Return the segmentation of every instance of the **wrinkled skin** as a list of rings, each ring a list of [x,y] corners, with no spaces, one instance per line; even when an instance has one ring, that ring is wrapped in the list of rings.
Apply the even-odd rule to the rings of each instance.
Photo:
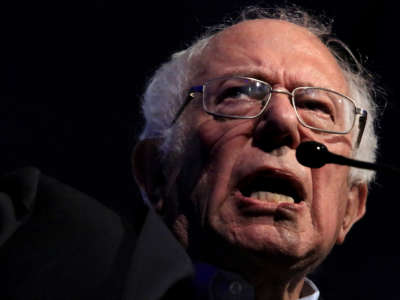
[[[299,164],[295,157],[295,149],[303,141],[312,140],[323,142],[331,151],[348,157],[352,152],[351,133],[346,135],[323,134],[304,127],[299,123],[287,95],[273,94],[267,109],[260,118],[249,120],[221,120],[205,113],[201,107],[201,95],[197,96],[188,106],[180,118],[187,124],[188,138],[185,151],[170,173],[157,183],[141,183],[152,199],[162,211],[168,224],[192,256],[213,262],[240,273],[256,286],[257,297],[265,299],[296,299],[301,292],[304,276],[324,259],[335,243],[342,243],[351,226],[365,213],[366,185],[352,185],[348,183],[348,168],[343,166],[327,165],[319,169],[310,169]],[[271,84],[274,89],[291,90],[299,86],[315,86],[328,88],[348,95],[347,84],[334,58],[320,41],[305,29],[286,22],[273,20],[244,21],[219,33],[207,47],[199,60],[200,64],[194,85],[199,85],[210,79],[228,75],[239,75],[258,78]],[[248,176],[276,179],[295,187],[302,200],[298,203],[278,203],[246,197],[241,193],[239,187]]]

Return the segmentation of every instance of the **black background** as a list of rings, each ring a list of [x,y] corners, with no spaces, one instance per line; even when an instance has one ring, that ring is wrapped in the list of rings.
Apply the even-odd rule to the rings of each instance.
[[[133,209],[137,191],[131,174],[130,153],[142,123],[139,104],[146,80],[170,54],[185,47],[208,26],[221,22],[222,18],[246,5],[258,3],[265,6],[278,2],[231,1],[172,1],[139,3],[124,0],[68,1],[18,3],[1,9],[0,110],[0,168],[3,172],[27,165],[35,165],[45,173],[55,177],[93,196],[123,214],[128,214]],[[397,271],[400,267],[400,247],[398,242],[399,216],[398,178],[379,173],[370,195],[366,217],[355,226],[344,245],[337,247],[314,276],[324,294],[339,299],[397,299]],[[387,96],[377,96],[383,111],[383,120],[378,129],[380,140],[379,161],[399,166],[398,123],[400,113],[397,98],[400,94],[398,72],[400,65],[398,61],[398,19],[395,1],[293,1],[306,8],[335,18],[334,31],[363,60]]]

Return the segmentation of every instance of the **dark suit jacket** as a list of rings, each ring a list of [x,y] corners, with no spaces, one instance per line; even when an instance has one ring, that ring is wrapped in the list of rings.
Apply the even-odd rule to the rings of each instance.
[[[168,299],[197,299],[193,288],[194,268],[191,261],[184,250],[154,211],[144,206],[139,208],[138,216],[134,221],[126,222],[112,211],[93,199],[55,180],[43,175],[36,168],[26,168],[0,178],[0,299],[19,300],[101,299],[145,300]]]
[[[134,227],[112,211],[93,199],[55,180],[42,175],[36,168],[26,168],[0,178],[0,295],[1,299],[121,299],[130,299],[145,300],[158,299],[169,290],[190,278],[192,271],[192,264],[182,248],[178,244],[170,232],[161,224],[161,220],[150,210],[141,221],[142,229],[140,234]]]

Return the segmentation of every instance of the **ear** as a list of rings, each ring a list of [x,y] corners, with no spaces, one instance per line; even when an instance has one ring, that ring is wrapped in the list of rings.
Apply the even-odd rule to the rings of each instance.
[[[150,202],[158,212],[162,209],[163,202],[161,190],[165,182],[162,170],[161,156],[159,149],[162,139],[158,138],[154,138],[152,139],[145,139],[136,144],[132,154],[132,171],[136,181],[141,190],[145,192]]]
[[[337,239],[337,244],[342,244],[344,241],[346,236],[353,224],[363,217],[366,211],[366,202],[368,191],[367,184],[363,183],[357,183],[350,187],[350,188],[345,209],[345,213],[342,222]]]

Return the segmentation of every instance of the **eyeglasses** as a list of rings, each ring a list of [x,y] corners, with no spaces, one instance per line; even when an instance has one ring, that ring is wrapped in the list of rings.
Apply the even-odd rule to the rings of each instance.
[[[298,120],[302,125],[313,130],[326,133],[339,134],[345,134],[350,132],[354,126],[358,114],[359,118],[359,134],[356,143],[356,148],[360,144],[367,117],[367,111],[356,106],[354,100],[344,95],[329,89],[317,87],[297,87],[291,92],[278,89],[274,90],[271,85],[263,81],[257,79],[238,76],[213,79],[200,86],[195,86],[190,89],[188,98],[179,110],[172,124],[174,124],[188,103],[195,98],[196,93],[203,93],[203,109],[209,114],[218,117],[236,119],[251,119],[256,118],[263,114],[271,98],[272,93],[279,93],[288,95],[290,99]]]

